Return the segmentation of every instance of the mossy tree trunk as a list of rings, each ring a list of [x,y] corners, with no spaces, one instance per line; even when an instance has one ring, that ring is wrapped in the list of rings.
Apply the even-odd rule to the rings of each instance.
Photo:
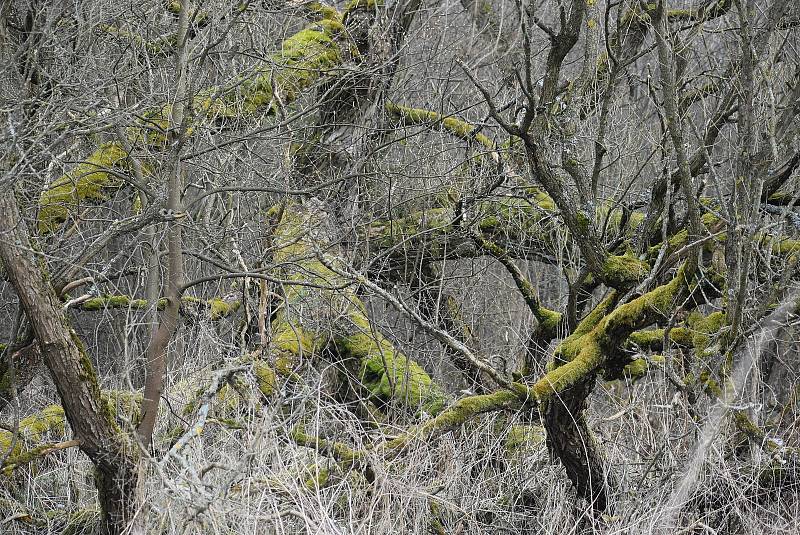
[[[50,283],[41,259],[36,257],[25,224],[21,219],[13,192],[7,191],[0,198],[0,257],[33,330],[43,359],[55,384],[67,418],[83,452],[91,459],[97,469],[97,484],[104,528],[109,533],[121,533],[133,515],[133,491],[137,480],[134,451],[124,440],[115,425],[108,407],[102,400],[96,372],[83,344],[69,326],[61,304]]]
[[[352,390],[366,393],[379,403],[395,402],[415,412],[421,409],[432,415],[442,410],[444,394],[422,367],[398,350],[369,319],[365,304],[359,297],[352,283],[328,268],[321,259],[321,255],[336,252],[333,239],[335,235],[334,225],[322,202],[313,199],[303,204],[290,204],[277,211],[280,218],[274,233],[275,263],[284,266],[282,270],[289,282],[284,289],[284,307],[272,323],[271,363],[280,374],[286,375],[306,360],[311,360],[325,351],[334,351],[338,356],[341,366],[348,368],[357,383]]]

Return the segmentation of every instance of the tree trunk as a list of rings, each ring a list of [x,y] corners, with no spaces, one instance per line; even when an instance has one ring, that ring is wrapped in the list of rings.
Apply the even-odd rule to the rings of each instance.
[[[560,460],[579,495],[589,501],[594,511],[606,511],[608,504],[606,478],[600,454],[585,418],[586,400],[592,389],[596,378],[592,374],[581,382],[559,394],[549,401],[544,412],[544,425],[547,431],[547,442],[552,455]]]
[[[50,284],[41,260],[34,255],[25,224],[21,219],[13,192],[5,192],[0,198],[0,258],[36,335],[42,357],[54,381],[67,418],[83,452],[91,459],[97,470],[96,482],[103,521],[103,530],[108,533],[121,533],[132,515],[133,505],[132,499],[136,478],[132,454],[126,447],[101,396],[96,373],[82,343],[68,325],[62,306]]]

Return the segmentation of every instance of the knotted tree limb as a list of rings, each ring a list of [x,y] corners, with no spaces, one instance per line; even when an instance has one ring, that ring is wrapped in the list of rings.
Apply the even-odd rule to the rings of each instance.
[[[207,313],[210,320],[215,321],[229,317],[238,310],[241,305],[240,301],[234,294],[220,298],[203,299],[190,296],[181,296],[181,313],[189,315],[194,314],[198,310],[202,310]],[[145,299],[139,299],[124,295],[103,295],[95,297],[87,294],[86,299],[76,298],[70,308],[88,312],[118,309],[147,310],[153,305]],[[167,303],[167,299],[163,298],[156,303],[157,310],[163,310]]]
[[[568,476],[580,494],[590,502],[595,510],[602,511],[608,507],[606,475],[602,460],[585,417],[586,401],[594,385],[597,373],[602,370],[610,376],[620,373],[627,361],[618,361],[619,345],[632,333],[670,315],[676,303],[681,302],[688,294],[689,287],[682,267],[671,281],[627,303],[614,307],[617,296],[613,293],[596,308],[557,349],[552,371],[545,376],[559,392],[559,396],[551,396],[544,411],[544,421],[548,436],[548,446],[565,467]]]

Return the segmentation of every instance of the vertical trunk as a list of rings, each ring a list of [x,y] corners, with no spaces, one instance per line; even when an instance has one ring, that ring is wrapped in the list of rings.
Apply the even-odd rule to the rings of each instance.
[[[146,354],[146,377],[141,420],[137,430],[140,439],[145,447],[149,447],[152,440],[160,398],[163,390],[163,383],[166,366],[167,347],[178,326],[181,288],[183,283],[183,253],[181,223],[179,218],[182,213],[183,167],[180,157],[184,135],[184,120],[187,97],[187,52],[186,45],[188,26],[188,4],[184,1],[179,15],[177,36],[176,65],[177,76],[175,100],[171,110],[167,138],[171,159],[168,182],[168,210],[176,217],[170,224],[167,237],[168,257],[167,287],[166,292],[167,303],[162,315],[160,324],[152,338]]]
[[[549,401],[544,412],[544,425],[546,429],[548,446],[554,458],[558,458],[565,468],[568,476],[581,496],[589,501],[594,511],[606,511],[608,503],[606,480],[601,457],[585,418],[586,401],[596,380],[593,374],[581,382],[563,392]]]
[[[753,160],[759,157],[759,149],[754,127],[755,119],[754,103],[755,99],[755,62],[751,30],[751,22],[755,16],[755,6],[751,0],[735,0],[741,27],[740,33],[741,47],[741,70],[737,81],[740,88],[738,103],[737,128],[740,142],[739,147],[739,156],[734,167],[736,175],[733,185],[733,204],[734,218],[729,224],[728,240],[725,251],[728,270],[728,297],[730,308],[730,321],[731,329],[729,338],[732,342],[740,333],[743,318],[742,314],[747,296],[747,282],[751,261],[753,232],[750,228],[755,221],[761,195],[761,187]]]
[[[81,342],[69,327],[61,305],[40,262],[34,255],[25,224],[21,219],[13,192],[7,191],[0,197],[0,258],[34,331],[42,357],[54,381],[67,418],[80,444],[81,450],[92,460],[97,470],[96,482],[105,530],[109,533],[120,533],[132,515],[132,492],[136,479],[133,459],[120,437],[109,412],[102,400],[95,370]]]

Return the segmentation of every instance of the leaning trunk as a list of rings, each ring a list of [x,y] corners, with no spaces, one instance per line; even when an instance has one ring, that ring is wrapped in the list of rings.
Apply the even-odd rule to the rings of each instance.
[[[132,500],[136,479],[135,464],[113,421],[109,410],[102,401],[96,373],[82,343],[70,328],[63,312],[63,307],[49,282],[44,268],[34,254],[25,224],[21,219],[14,195],[8,192],[0,197],[0,258],[34,331],[43,360],[50,373],[58,391],[66,416],[83,452],[91,459],[97,470],[96,482],[103,521],[103,530],[108,533],[121,533],[132,515]]]

